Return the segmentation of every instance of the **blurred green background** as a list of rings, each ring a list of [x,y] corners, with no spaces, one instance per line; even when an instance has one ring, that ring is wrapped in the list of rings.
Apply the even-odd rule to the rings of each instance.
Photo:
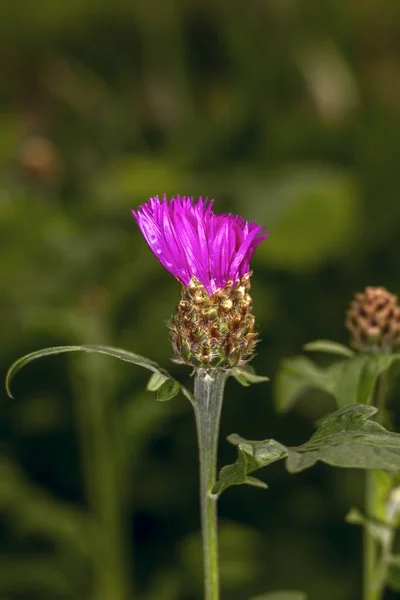
[[[157,193],[215,197],[216,211],[230,211],[261,222],[272,235],[255,253],[253,284],[254,309],[262,336],[254,366],[272,382],[246,389],[229,380],[223,414],[220,463],[232,462],[236,452],[223,439],[234,431],[253,439],[272,437],[291,445],[304,441],[313,429],[313,422],[335,406],[331,400],[313,392],[292,413],[280,417],[273,409],[273,379],[282,357],[298,352],[307,340],[324,337],[347,343],[343,317],[352,294],[368,285],[383,285],[399,293],[400,61],[400,3],[396,0],[246,0],[82,0],[78,1],[20,0],[0,3],[0,240],[1,365],[3,372],[20,355],[45,346],[75,343],[102,343],[123,347],[153,358],[191,386],[188,370],[171,363],[166,322],[180,297],[178,283],[157,263],[138,231],[129,211]],[[148,373],[109,358],[79,355],[48,358],[28,366],[14,381],[15,401],[1,400],[0,477],[0,600],[197,600],[202,595],[195,429],[190,405],[182,397],[161,405],[144,389]],[[276,588],[304,589],[312,600],[358,600],[361,595],[361,532],[343,521],[349,506],[362,503],[362,476],[356,471],[339,472],[323,465],[297,476],[289,476],[280,463],[261,473],[271,490],[232,488],[221,497],[220,508],[223,599],[240,600]]]

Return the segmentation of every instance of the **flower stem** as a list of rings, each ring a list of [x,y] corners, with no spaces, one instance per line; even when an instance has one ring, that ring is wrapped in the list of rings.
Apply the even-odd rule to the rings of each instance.
[[[380,600],[380,595],[375,584],[375,573],[377,558],[377,551],[376,542],[366,526],[364,529],[364,550],[363,573],[363,600]],[[365,513],[367,518],[373,519],[375,510],[375,497],[376,493],[374,475],[374,471],[366,471],[365,482]]]
[[[222,406],[224,386],[226,379],[226,372],[218,369],[198,370],[195,375],[194,392],[195,399],[193,404],[195,413],[198,439],[200,466],[200,490],[201,522],[203,545],[203,553],[205,592],[205,600],[219,600],[218,539],[217,534],[217,503],[218,495],[211,493],[216,480],[217,466],[217,456],[220,418]]]
[[[367,527],[364,528],[364,553],[363,576],[363,600],[382,600],[384,591],[387,566],[386,553],[391,550],[392,540],[389,545],[389,549],[384,548],[378,565],[378,553],[377,542],[371,534]],[[377,517],[377,506],[378,498],[375,471],[366,471],[365,484],[365,513],[367,518],[373,520]],[[374,403],[380,411],[384,410],[387,387],[387,373],[383,373],[378,380],[374,394]],[[381,418],[382,414],[378,413],[377,420]]]

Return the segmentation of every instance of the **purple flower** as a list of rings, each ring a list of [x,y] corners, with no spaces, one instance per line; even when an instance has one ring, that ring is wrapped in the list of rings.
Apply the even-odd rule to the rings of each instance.
[[[263,234],[263,228],[254,222],[246,222],[241,217],[230,214],[217,215],[212,211],[213,201],[204,200],[200,197],[195,204],[193,198],[177,196],[168,201],[164,194],[162,201],[156,196],[143,205],[136,211],[132,211],[140,229],[150,248],[165,268],[187,286],[193,276],[203,284],[209,296],[225,286],[230,279],[235,283],[250,272],[250,261],[256,248],[269,234]]]

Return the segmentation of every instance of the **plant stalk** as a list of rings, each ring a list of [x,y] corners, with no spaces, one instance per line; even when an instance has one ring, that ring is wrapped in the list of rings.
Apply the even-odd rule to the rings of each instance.
[[[378,553],[377,542],[371,534],[367,527],[364,528],[363,575],[363,600],[382,600],[385,587],[385,583],[386,567],[382,578],[382,565],[387,563],[385,553],[385,547],[383,550],[383,557],[378,561]],[[377,504],[378,500],[377,495],[375,471],[366,471],[365,482],[365,496],[364,509],[367,518],[373,520],[377,517]],[[384,410],[387,387],[387,374],[383,373],[378,379],[374,395],[374,404],[380,411]],[[378,422],[381,416],[378,412],[377,418]]]
[[[377,562],[377,550],[376,541],[371,534],[367,527],[364,527],[363,542],[364,546],[363,553],[363,600],[380,600],[381,595],[375,585],[375,573]],[[367,470],[365,476],[365,504],[364,511],[368,519],[373,519],[375,512],[376,493],[374,476],[374,472]]]
[[[227,375],[223,370],[212,369],[210,370],[198,370],[195,375],[194,390],[194,407],[198,439],[200,466],[200,491],[201,523],[203,547],[204,593],[205,600],[219,600],[219,570],[217,520],[217,495],[211,492],[216,481],[217,467],[217,458],[220,418],[222,406],[224,387]]]

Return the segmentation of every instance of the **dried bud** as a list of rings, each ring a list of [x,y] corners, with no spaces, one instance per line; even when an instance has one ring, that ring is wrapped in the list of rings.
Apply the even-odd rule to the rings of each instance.
[[[176,314],[170,324],[172,344],[176,361],[187,364],[196,368],[228,368],[244,364],[252,358],[257,339],[251,307],[251,301],[248,291],[250,287],[250,273],[232,286],[231,282],[214,294],[209,296],[204,286],[193,277],[188,287],[182,286],[181,299]],[[247,293],[243,295],[243,287]]]
[[[390,293],[384,288],[378,287],[368,287],[361,293],[357,293],[351,303],[347,314],[346,325],[352,335],[351,342],[351,346],[358,351],[370,352],[381,350],[386,351],[390,351],[392,347],[400,343],[400,308],[397,302],[397,296]]]

